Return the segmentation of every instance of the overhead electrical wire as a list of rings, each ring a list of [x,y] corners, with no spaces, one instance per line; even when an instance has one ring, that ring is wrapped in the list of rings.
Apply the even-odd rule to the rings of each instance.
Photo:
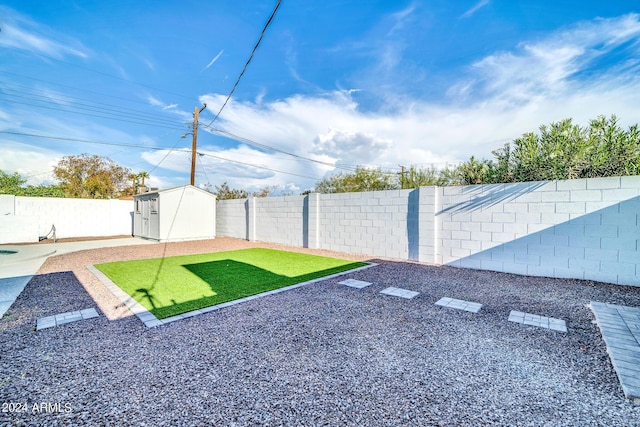
[[[4,95],[15,99],[6,101],[14,103],[39,108],[137,124],[174,129],[183,129],[184,123],[170,122],[154,117],[147,113],[130,109],[107,108],[82,102],[68,101],[72,99],[86,101],[86,99],[55,93],[70,104],[70,108],[82,108],[96,114],[38,104],[43,99],[50,101],[53,97],[39,94],[29,88],[28,93],[14,91],[5,88]],[[260,45],[280,6],[282,0],[278,0],[275,6],[234,85],[215,117],[203,128],[208,128],[212,131],[257,147],[281,153],[298,159],[336,168],[352,171],[350,168],[306,157],[292,153],[250,140],[219,129],[211,128],[211,126],[219,117],[233,95]],[[112,78],[173,95],[188,98],[184,95],[161,89],[62,60],[42,54],[0,43],[0,46],[11,47],[23,53],[28,53],[53,60]],[[6,131],[0,131],[0,133],[78,142],[157,150],[168,150],[165,148],[104,142]],[[314,178],[273,169],[245,162],[236,161],[205,153],[203,155],[214,157],[222,160],[310,179]],[[93,93],[95,92],[33,78],[34,80],[82,91]],[[171,152],[180,150],[175,150],[176,144],[152,170],[158,167]],[[0,71],[2,73],[23,77],[24,76],[13,73]],[[16,101],[15,98],[26,100],[34,103]],[[12,83],[7,83],[16,86],[25,86]],[[117,107],[112,105],[106,105],[110,107]],[[107,96],[112,95],[100,94]]]
[[[58,104],[75,106],[88,107],[94,110],[104,110],[107,112],[119,115],[125,115],[129,116],[134,115],[142,119],[147,119],[153,121],[158,121],[164,123],[171,120],[158,118],[157,114],[111,104],[101,103],[97,103],[90,99],[72,96],[53,91],[45,91],[33,89],[27,86],[0,80],[0,84],[8,85],[18,87],[19,90],[7,87],[0,86],[0,95],[4,92],[8,95],[21,98],[51,102],[52,101]]]
[[[157,147],[151,146],[130,144],[110,142],[89,140],[76,138],[63,137],[30,133],[23,132],[5,131],[0,131],[0,134],[6,134],[18,136],[23,136],[47,139],[66,141],[73,142],[79,142],[93,144],[112,146],[116,146],[125,147],[145,149],[154,150],[166,150],[169,148],[163,147]]]
[[[138,124],[157,127],[173,129],[182,129],[182,127],[176,125],[172,126],[168,126],[160,124],[156,124],[134,120],[120,119],[103,115],[97,114],[84,113],[77,111],[68,110],[60,108],[49,107],[41,105],[24,102],[14,101],[7,101],[16,104],[29,106],[39,108],[55,111],[60,111],[68,113],[81,115],[90,117],[94,117],[106,119],[119,121],[129,123]]]
[[[249,65],[265,34],[267,29],[270,25],[280,5],[281,1],[282,0],[278,0],[272,13],[268,20],[265,24],[257,42],[256,43],[250,55],[237,79],[231,90],[220,109],[214,117],[205,127],[210,127],[218,118],[232,96],[240,82]]]
[[[9,72],[5,70],[0,70],[0,74],[6,74],[18,77],[27,79],[29,81],[35,81],[76,91],[88,93],[125,101],[129,102],[142,104],[148,106],[149,104],[148,102],[142,101],[139,99],[134,99],[117,96],[111,94],[107,94],[87,89],[79,88],[74,86],[66,85],[60,83],[48,81],[31,76]],[[27,87],[28,86],[20,85],[19,86]],[[13,83],[11,84],[18,85],[17,83]]]
[[[158,167],[159,167],[162,162],[173,152],[174,152],[177,145],[182,141],[178,140],[174,145],[162,158],[148,173],[150,174],[152,172]]]
[[[206,186],[210,187],[210,181],[203,162],[202,163],[201,157],[205,154],[197,153],[198,157],[198,160],[204,173],[207,182]]]
[[[174,150],[180,141],[171,148],[119,143],[100,141],[95,141],[83,139],[36,134],[22,132],[0,131],[0,134],[7,134],[11,135],[32,137],[65,141],[74,142],[78,142],[101,145],[127,147],[161,151],[167,150],[171,151],[160,161],[160,163],[172,152],[191,153],[191,150],[182,149],[178,150]],[[308,179],[319,180],[319,178],[302,175],[275,169],[263,166],[231,159],[207,153],[201,153],[205,156],[216,158],[220,160],[252,167],[304,178]],[[157,164],[152,170],[156,168]]]
[[[113,115],[112,117],[101,114],[90,114],[83,111],[76,111],[44,105],[15,101],[9,101],[14,103],[52,110],[56,110],[66,112],[139,124],[144,124],[171,129],[183,129],[184,123],[176,121],[172,122],[157,118],[152,114],[126,108],[119,112],[116,105],[106,104],[102,106],[97,106],[84,102],[76,102],[71,100],[89,101],[85,99],[54,92],[50,95],[43,95],[23,85],[0,81],[2,83],[20,87],[23,92],[19,92],[14,89],[3,88],[5,95],[34,101],[34,102],[55,100],[57,96],[59,103],[63,107],[68,105],[73,108],[83,108],[89,111]],[[210,131],[260,148],[284,154],[298,159],[344,170],[353,171],[354,167],[343,166],[306,157],[292,153],[264,144],[252,140],[217,128],[209,128]],[[130,120],[121,117],[131,117],[137,120]],[[174,123],[171,127],[165,125]]]
[[[220,129],[214,128],[209,128],[210,131],[221,134],[238,141],[244,142],[250,145],[287,155],[299,159],[319,164],[336,168],[350,171],[354,171],[356,168],[351,168],[347,166],[337,165],[337,164],[310,158],[270,146],[265,144],[259,143],[248,138],[242,137],[226,131]]]
[[[3,89],[0,93],[0,99],[10,103],[54,111],[59,111],[73,114],[144,125],[173,129],[184,129],[185,123],[178,120],[168,120],[155,117],[147,113],[141,112],[133,113],[129,111],[119,111],[115,109],[88,104],[75,102],[59,103],[54,106],[42,104],[45,102],[50,102],[51,98],[44,95],[14,93],[18,91]]]
[[[226,161],[243,165],[262,169],[285,174],[299,177],[307,179],[320,180],[320,178],[315,177],[311,177],[290,172],[287,172],[267,167],[240,161],[234,160],[211,154],[207,153],[202,153],[202,155],[211,157]]]
[[[87,67],[50,56],[28,50],[28,49],[21,48],[0,42],[0,46],[8,47],[17,51],[38,56],[68,65],[86,70],[87,71],[105,76],[113,79],[122,81],[157,91],[187,99],[192,100],[192,97],[182,94],[165,90],[131,80],[113,75]]]

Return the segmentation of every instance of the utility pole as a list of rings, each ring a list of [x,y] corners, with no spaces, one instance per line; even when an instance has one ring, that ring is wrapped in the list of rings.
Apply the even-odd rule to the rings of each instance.
[[[398,165],[401,169],[400,176],[401,174],[401,189],[404,189],[405,187],[405,166],[403,165]]]
[[[195,183],[195,173],[197,149],[197,139],[198,121],[199,113],[203,111],[206,107],[206,102],[202,108],[195,107],[194,114],[193,130],[192,135],[193,136],[192,143],[191,170],[190,183],[193,187]]]

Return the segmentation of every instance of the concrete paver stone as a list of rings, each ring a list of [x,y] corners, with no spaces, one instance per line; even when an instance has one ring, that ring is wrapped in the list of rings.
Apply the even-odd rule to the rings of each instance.
[[[479,303],[456,299],[448,297],[443,297],[434,304],[445,307],[450,308],[466,311],[473,313],[478,313],[482,306],[483,305]]]
[[[354,279],[347,279],[337,283],[344,285],[355,288],[360,289],[364,288],[371,285],[372,283],[370,282],[362,281]]]
[[[383,289],[380,293],[391,296],[394,296],[407,299],[411,299],[419,295],[419,292],[409,290],[395,287],[390,287]]]
[[[566,322],[563,320],[535,314],[512,310],[509,315],[508,320],[509,321],[526,325],[534,326],[561,332],[567,332]]]

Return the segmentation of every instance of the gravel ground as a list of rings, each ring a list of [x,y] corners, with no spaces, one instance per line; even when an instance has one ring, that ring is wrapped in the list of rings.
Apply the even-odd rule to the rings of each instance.
[[[239,240],[219,238],[215,240],[93,250],[49,258],[0,323],[0,401],[4,409],[21,410],[26,403],[25,412],[0,412],[1,425],[217,425],[224,426],[269,425],[389,425],[640,426],[640,406],[625,399],[588,305],[592,300],[640,307],[640,289],[584,281],[537,278],[381,260],[379,266],[343,276],[375,283],[362,291],[337,284],[341,279],[332,279],[149,330],[128,312],[83,266],[108,261],[264,246]],[[34,332],[37,317],[97,306],[102,315],[98,318]],[[567,320],[569,332],[565,334],[506,321],[511,309]],[[477,315],[434,305],[443,295],[485,304]],[[422,292],[416,299],[406,300],[377,293],[390,285]],[[305,252],[335,255],[325,251]]]

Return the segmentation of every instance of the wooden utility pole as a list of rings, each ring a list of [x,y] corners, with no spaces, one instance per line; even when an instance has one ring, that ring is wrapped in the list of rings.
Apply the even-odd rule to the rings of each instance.
[[[401,169],[400,176],[401,174],[401,189],[404,189],[405,187],[405,169],[406,167],[402,165],[399,165],[399,166]]]
[[[197,150],[197,141],[198,121],[199,113],[203,111],[206,107],[206,102],[202,108],[195,107],[194,114],[193,130],[192,135],[193,135],[192,144],[191,174],[190,179],[190,184],[194,187],[195,181],[195,173]]]

